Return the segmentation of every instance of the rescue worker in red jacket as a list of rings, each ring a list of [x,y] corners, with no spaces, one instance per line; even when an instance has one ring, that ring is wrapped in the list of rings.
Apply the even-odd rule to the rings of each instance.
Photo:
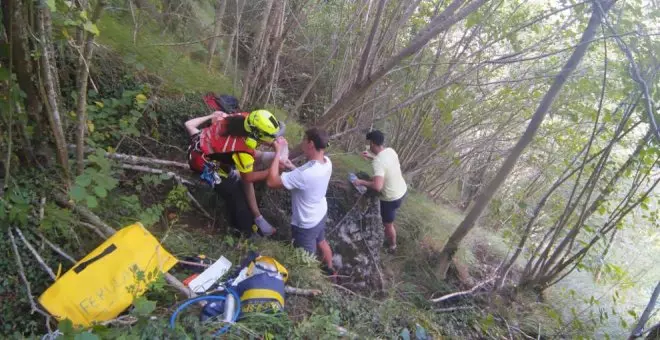
[[[276,230],[263,217],[257,205],[253,183],[265,180],[268,173],[268,167],[274,156],[275,152],[263,152],[255,149],[261,143],[272,143],[283,131],[283,127],[273,114],[266,110],[257,110],[249,113],[245,112],[228,114],[219,110],[209,115],[192,119],[186,122],[185,126],[191,138],[191,144],[188,150],[188,161],[192,170],[201,174],[202,179],[208,182],[223,199],[226,206],[230,224],[246,235],[258,232],[266,236],[272,235]],[[255,164],[263,164],[266,170],[255,170]],[[198,127],[211,119],[211,125],[202,129]]]

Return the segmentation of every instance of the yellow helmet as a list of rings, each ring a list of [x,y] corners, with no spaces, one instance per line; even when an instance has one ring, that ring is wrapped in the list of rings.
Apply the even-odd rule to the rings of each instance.
[[[269,143],[273,142],[277,136],[279,136],[281,125],[275,116],[270,112],[266,110],[255,110],[248,115],[244,122],[244,127],[249,134],[249,138],[247,142],[248,146],[252,147],[256,147],[256,140]],[[250,146],[250,144],[254,144],[254,146]],[[254,139],[251,142],[249,139]]]

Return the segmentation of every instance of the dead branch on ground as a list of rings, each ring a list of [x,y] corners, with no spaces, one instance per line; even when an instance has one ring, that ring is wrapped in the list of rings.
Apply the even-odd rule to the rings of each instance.
[[[52,269],[48,266],[40,255],[36,250],[27,240],[19,228],[14,228],[19,237],[33,255],[34,257],[37,261],[43,268],[48,274],[54,282],[56,280],[56,276]]]
[[[41,233],[39,232],[35,232],[36,235],[54,251],[75,265],[76,261],[73,257],[68,254],[63,250],[54,244],[49,240]]]
[[[27,279],[21,257],[17,247],[16,242],[11,229],[6,232],[8,232],[9,238],[11,242],[19,274],[25,286],[29,301],[31,309],[30,314],[37,312],[42,315],[46,317],[46,326],[50,332],[50,327],[49,323],[51,315],[49,314],[38,307],[32,295],[30,283]]]
[[[489,283],[495,280],[495,277],[491,278],[480,283],[479,283],[469,290],[451,293],[438,298],[432,299],[431,298],[430,302],[435,303],[445,301],[449,299],[463,296],[472,295],[484,286]]]
[[[58,204],[66,208],[70,209],[74,211],[83,217],[93,225],[101,229],[104,236],[106,238],[116,232],[116,230],[105,223],[96,215],[90,211],[86,208],[69,201],[64,195],[55,192],[54,196]]]

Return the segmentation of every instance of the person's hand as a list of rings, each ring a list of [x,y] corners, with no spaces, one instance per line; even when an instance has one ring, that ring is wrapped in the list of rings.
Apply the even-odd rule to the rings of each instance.
[[[216,111],[212,113],[212,121],[215,122],[216,122],[221,119],[223,119],[228,115],[224,112],[220,111]]]
[[[285,160],[280,162],[280,165],[285,167],[288,170],[292,170],[296,168],[296,166],[290,161],[292,160],[287,159]]]
[[[355,186],[359,186],[364,185],[364,181],[358,178],[353,181],[353,183]]]
[[[282,145],[286,143],[286,140],[282,140],[284,139],[282,137],[278,137],[273,141],[272,146],[278,155],[282,147]]]
[[[367,151],[363,151],[361,154],[361,156],[367,160],[372,160],[374,157]]]

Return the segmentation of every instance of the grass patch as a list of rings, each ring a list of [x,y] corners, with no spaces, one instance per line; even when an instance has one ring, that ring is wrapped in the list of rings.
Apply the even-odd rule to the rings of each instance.
[[[203,47],[201,43],[177,46],[157,45],[177,43],[167,36],[157,33],[147,25],[141,29],[137,36],[136,43],[132,45],[132,23],[124,18],[120,18],[110,15],[104,15],[98,26],[102,34],[98,37],[99,43],[107,46],[123,56],[123,61],[134,69],[135,73],[139,75],[147,72],[162,79],[163,86],[167,89],[182,92],[196,91],[203,92],[211,91],[221,93],[239,95],[241,91],[233,89],[231,79],[214,70],[208,70],[204,64],[191,58],[191,53]]]

